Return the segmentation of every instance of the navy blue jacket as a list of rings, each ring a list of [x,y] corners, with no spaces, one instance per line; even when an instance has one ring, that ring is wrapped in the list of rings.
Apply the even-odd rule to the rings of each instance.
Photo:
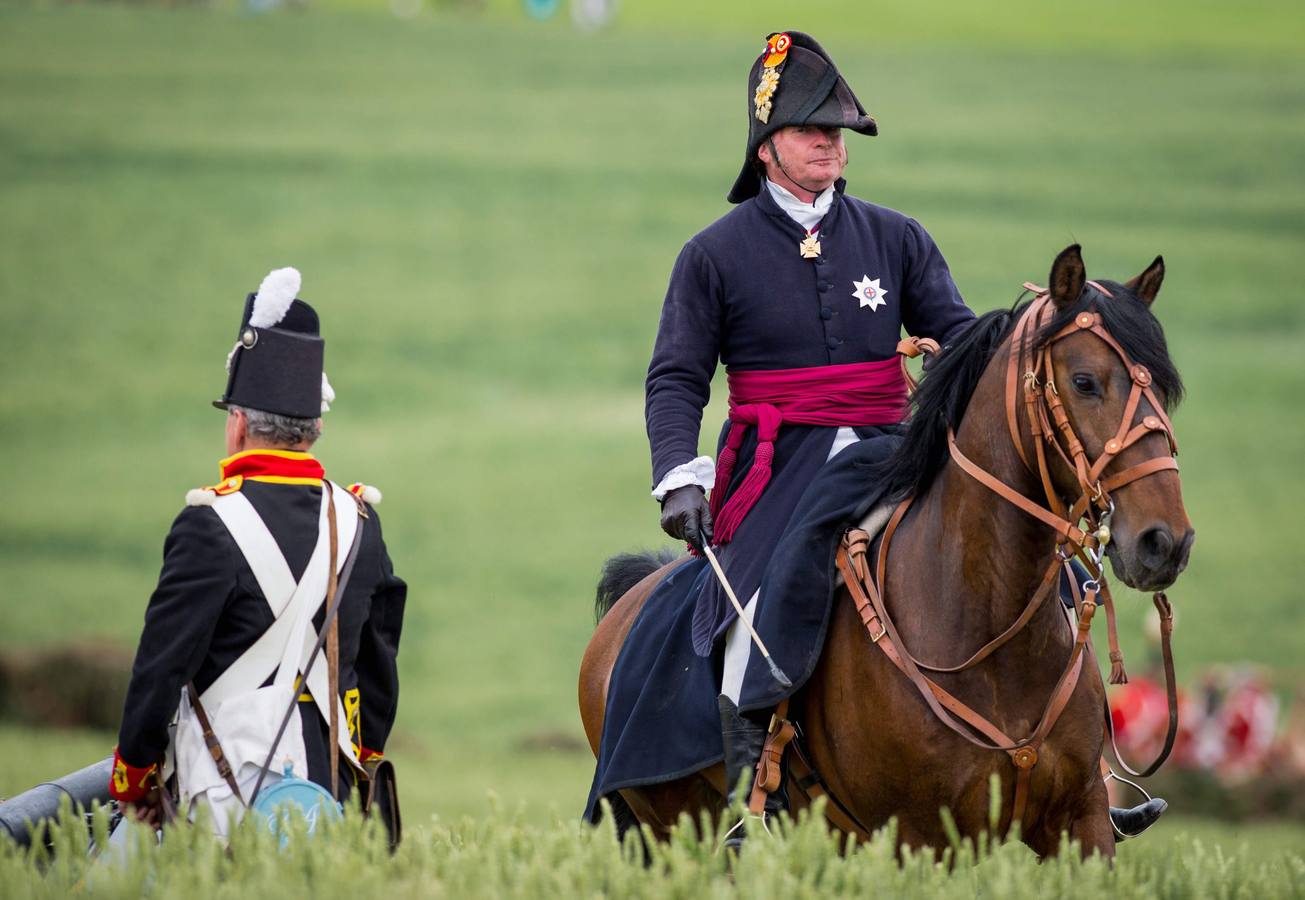
[[[778,206],[765,188],[693,237],[682,249],[672,272],[646,382],[646,423],[651,447],[654,485],[672,468],[697,457],[701,419],[718,359],[731,369],[766,370],[880,361],[893,357],[902,330],[945,343],[975,317],[958,292],[938,246],[918,222],[895,211],[844,194],[840,178],[832,206],[819,226],[820,257],[804,260],[797,249],[806,232]],[[878,281],[885,304],[873,309],[862,305],[853,285],[867,278]]]

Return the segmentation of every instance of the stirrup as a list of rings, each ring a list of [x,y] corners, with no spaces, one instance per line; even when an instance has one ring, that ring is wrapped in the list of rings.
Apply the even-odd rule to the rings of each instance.
[[[746,837],[746,830],[745,823],[750,819],[759,820],[767,834],[772,833],[768,823],[769,816],[765,813],[758,815],[745,810],[743,816],[725,833],[720,846],[717,850],[717,854],[724,850],[733,850],[738,853],[743,844]]]
[[[1140,784],[1122,777],[1110,769],[1105,780],[1113,779],[1133,788],[1145,798],[1144,802],[1138,806],[1126,808],[1108,807],[1108,816],[1117,843],[1130,838],[1138,837],[1152,826],[1168,808],[1168,802],[1161,798],[1154,798]],[[1140,822],[1140,826],[1125,832],[1116,821],[1117,811],[1122,819],[1124,814],[1135,813]]]
[[[1153,798],[1138,806],[1130,808],[1110,808],[1108,812],[1117,843],[1121,841],[1139,836],[1152,826],[1168,808],[1168,802],[1161,798]],[[1129,832],[1123,830],[1116,818],[1116,813],[1120,819],[1129,817],[1135,820]]]

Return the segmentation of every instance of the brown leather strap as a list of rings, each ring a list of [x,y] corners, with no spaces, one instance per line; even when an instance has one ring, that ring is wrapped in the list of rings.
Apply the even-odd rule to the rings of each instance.
[[[1122,769],[1130,775],[1136,777],[1148,777],[1158,771],[1172,751],[1176,737],[1178,722],[1178,708],[1175,673],[1171,644],[1173,625],[1172,608],[1165,592],[1153,594],[1153,601],[1160,619],[1160,631],[1163,663],[1166,685],[1166,696],[1168,707],[1168,723],[1164,745],[1155,759],[1140,771],[1131,766],[1123,757],[1118,747],[1114,730],[1112,713],[1107,698],[1105,710],[1105,730],[1116,759]]]
[[[1025,313],[1017,322],[1009,343],[1006,385],[1006,413],[1013,444],[1026,468],[1031,468],[1018,428],[1015,400],[1017,388],[1020,378],[1020,366],[1036,323],[1050,304],[1049,293],[1027,282],[1024,289],[1033,291],[1036,296]],[[1026,401],[1035,392],[1037,384],[1036,374],[1031,368],[1024,373]],[[1038,436],[1035,431],[1034,442],[1038,444]]]
[[[1173,456],[1158,456],[1148,459],[1099,482],[1102,489],[1107,494],[1124,485],[1156,473],[1169,470],[1179,471],[1178,461]],[[1079,499],[1069,513],[1070,518],[1084,515],[1091,502],[1090,497],[1084,496]]]
[[[837,563],[871,640],[915,686],[937,719],[958,735],[979,748],[1006,751],[1017,769],[1016,789],[1010,821],[1021,821],[1027,805],[1029,771],[1037,763],[1038,751],[1066,707],[1079,680],[1091,622],[1097,606],[1093,590],[1083,600],[1078,631],[1069,660],[1046,704],[1033,733],[1027,738],[1018,741],[1009,737],[998,727],[921,673],[914,658],[908,653],[883,602],[882,593],[872,579],[865,578],[864,557],[870,538],[864,531],[854,530],[846,535],[839,548]],[[881,541],[880,570],[884,565],[886,550]],[[895,517],[899,522],[905,506],[898,508]],[[987,742],[973,735],[969,728],[986,737]],[[885,532],[884,543],[892,536]]]
[[[767,796],[779,788],[782,778],[782,759],[786,748],[796,735],[796,727],[787,717],[789,702],[787,698],[778,704],[771,720],[768,732],[756,770],[753,787],[748,804],[749,811],[757,816],[763,814]]]
[[[161,824],[166,824],[176,819],[177,815],[176,803],[171,791],[164,780],[160,769],[156,767],[154,771],[153,776],[158,793]]]
[[[1109,680],[1111,684],[1123,684],[1128,680],[1118,639],[1116,615],[1113,598],[1106,582],[1100,581],[1100,594],[1102,598],[1102,604],[1105,608],[1107,620],[1107,634],[1109,650],[1109,658],[1112,665]]]
[[[829,823],[844,833],[852,836],[860,842],[869,842],[872,838],[872,831],[858,820],[854,814],[833,794],[828,792],[819,774],[806,755],[805,750],[800,741],[794,741],[789,765],[792,784],[796,790],[800,790],[813,805],[820,797],[826,798],[825,816]]]
[[[328,632],[326,647],[326,655],[329,702],[329,759],[332,796],[340,800],[339,785],[339,705],[340,701],[339,678],[339,619],[337,615],[327,624]],[[332,608],[338,588],[338,533],[335,513],[334,490],[324,483],[323,487],[329,491],[328,505],[329,567],[325,604],[326,610]]]
[[[863,531],[855,530],[849,533],[845,544],[839,548],[838,563],[863,623],[873,643],[877,644],[894,664],[917,686],[926,702],[942,722],[968,740],[987,749],[1004,749],[986,745],[978,741],[955,721],[949,712],[997,744],[1015,744],[998,729],[913,667],[913,659],[899,651],[900,641],[890,618],[880,611],[881,598],[873,580],[866,577],[864,555],[868,537]]]
[[[201,702],[193,682],[188,682],[186,686],[190,703],[201,726],[204,740],[219,773],[232,791],[234,796],[244,805],[244,801],[230,765],[213,730],[207,714]]]
[[[985,659],[1019,633],[1029,622],[1033,616],[1043,605],[1048,597],[1057,592],[1059,578],[1063,562],[1057,557],[1051,563],[1038,587],[1018,617],[1000,634],[986,644],[960,664],[946,667],[929,664],[917,658],[916,663],[920,668],[937,673],[955,673],[967,670]]]
[[[915,358],[923,354],[934,355],[940,352],[940,347],[937,341],[926,337],[908,336],[898,343],[896,351],[901,357],[901,371],[909,393],[914,393],[918,386],[916,379],[912,375],[907,364],[907,359]]]
[[[984,486],[1026,513],[1042,522],[1068,541],[1079,546],[1095,546],[1094,539],[1071,522],[1053,513],[1031,501],[993,476],[970,460],[960,451],[953,432],[949,428],[948,437],[949,447],[953,461],[964,471]]]

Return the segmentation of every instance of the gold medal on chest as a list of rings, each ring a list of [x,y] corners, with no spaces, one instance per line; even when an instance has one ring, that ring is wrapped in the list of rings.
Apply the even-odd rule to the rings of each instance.
[[[808,232],[804,238],[799,244],[799,251],[802,258],[807,259],[813,259],[819,257],[821,253],[821,245],[814,232]]]

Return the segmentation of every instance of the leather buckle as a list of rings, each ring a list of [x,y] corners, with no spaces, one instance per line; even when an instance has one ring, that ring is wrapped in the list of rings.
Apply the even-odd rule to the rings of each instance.
[[[872,633],[870,635],[872,642],[876,644],[883,638],[886,633],[886,628],[880,621],[880,630],[877,635]],[[873,621],[874,622],[879,622],[877,615]]]
[[[1016,749],[1012,754],[1012,762],[1019,770],[1028,770],[1035,766],[1038,760],[1038,753],[1036,749],[1030,746],[1027,746]]]

